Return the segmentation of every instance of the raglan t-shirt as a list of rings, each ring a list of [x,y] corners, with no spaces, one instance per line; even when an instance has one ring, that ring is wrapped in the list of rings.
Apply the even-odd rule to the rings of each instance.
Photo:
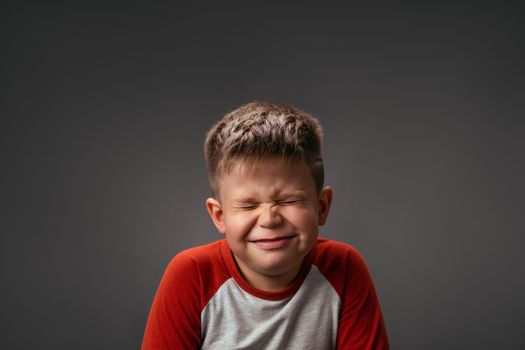
[[[289,287],[282,291],[270,292],[259,290],[250,285],[241,275],[226,241],[222,240],[183,251],[173,258],[166,270],[154,299],[146,327],[141,350],[176,349],[313,349],[317,350],[330,349],[389,349],[388,341],[378,299],[367,267],[362,257],[356,249],[345,243],[319,238],[315,246],[304,259],[299,273]]]

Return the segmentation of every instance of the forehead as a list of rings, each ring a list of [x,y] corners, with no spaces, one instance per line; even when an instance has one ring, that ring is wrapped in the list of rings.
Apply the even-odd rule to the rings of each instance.
[[[280,157],[269,157],[258,159],[247,159],[237,160],[232,164],[230,168],[221,175],[219,181],[221,197],[226,196],[240,196],[253,195],[270,196],[284,193],[315,192],[315,183],[313,179],[311,171],[304,160],[287,160]]]

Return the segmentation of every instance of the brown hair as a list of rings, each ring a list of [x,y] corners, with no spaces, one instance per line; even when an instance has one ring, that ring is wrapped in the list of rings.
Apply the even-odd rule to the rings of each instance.
[[[293,161],[304,160],[309,167],[318,192],[322,189],[324,181],[324,170],[321,151],[322,137],[322,127],[316,118],[288,104],[262,101],[254,101],[239,107],[226,115],[208,131],[205,142],[205,156],[211,189],[214,195],[219,195],[218,180],[221,175],[228,172],[236,161],[242,159],[255,159],[272,156],[279,156],[286,161]]]

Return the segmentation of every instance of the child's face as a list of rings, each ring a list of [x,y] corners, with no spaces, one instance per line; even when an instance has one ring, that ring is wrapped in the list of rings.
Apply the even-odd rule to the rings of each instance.
[[[318,226],[325,223],[328,213],[332,196],[331,188],[326,187],[318,194],[309,167],[302,161],[286,164],[274,157],[257,161],[237,162],[228,173],[220,178],[220,201],[211,198],[207,200],[207,208],[217,228],[225,237],[245,278],[256,287],[267,290],[286,287],[296,275],[306,254],[312,249],[316,242],[318,234]]]

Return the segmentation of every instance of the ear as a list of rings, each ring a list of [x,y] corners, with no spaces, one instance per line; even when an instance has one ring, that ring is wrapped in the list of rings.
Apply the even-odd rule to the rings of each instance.
[[[217,229],[221,234],[225,234],[225,229],[223,211],[220,202],[214,198],[208,198],[206,201],[206,207],[209,214],[213,222]]]
[[[319,197],[318,220],[318,225],[323,225],[326,223],[331,205],[333,197],[333,192],[331,188],[327,186],[322,189],[322,190]]]

